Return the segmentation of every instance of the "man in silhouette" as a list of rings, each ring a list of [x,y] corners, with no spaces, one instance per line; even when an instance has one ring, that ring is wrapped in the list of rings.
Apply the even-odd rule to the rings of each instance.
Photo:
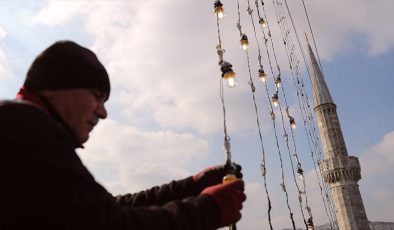
[[[44,50],[34,61],[29,69],[24,83],[15,100],[0,101],[0,144],[1,148],[0,175],[1,186],[0,193],[0,206],[1,210],[0,229],[80,229],[91,230],[95,229],[176,230],[211,230],[237,222],[241,217],[242,204],[246,199],[243,180],[239,179],[225,184],[221,183],[223,177],[231,170],[240,177],[240,167],[229,167],[229,164],[208,168],[192,176],[137,193],[114,197],[98,184],[74,151],[89,139],[89,134],[99,121],[107,117],[105,104],[110,94],[110,82],[107,72],[94,53],[72,41],[59,41]]]

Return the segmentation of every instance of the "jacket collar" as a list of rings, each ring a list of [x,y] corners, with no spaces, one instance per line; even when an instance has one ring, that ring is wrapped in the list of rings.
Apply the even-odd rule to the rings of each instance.
[[[25,87],[22,87],[16,96],[16,99],[27,101],[31,103],[36,107],[40,109],[45,112],[56,120],[71,134],[75,148],[84,148],[82,144],[75,136],[72,131],[64,121],[59,115],[53,108],[45,98],[38,94],[31,91]]]
[[[44,111],[48,114],[50,114],[49,109],[48,110],[46,103],[42,99],[41,97],[24,87],[22,87],[16,96],[16,99],[23,100],[30,102],[35,106]]]

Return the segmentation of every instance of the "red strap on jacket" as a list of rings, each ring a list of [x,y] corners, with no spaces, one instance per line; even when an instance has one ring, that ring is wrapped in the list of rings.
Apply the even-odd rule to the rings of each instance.
[[[43,110],[47,113],[49,114],[49,112],[45,104],[37,95],[26,88],[24,87],[22,87],[16,96],[16,99],[25,100],[30,102],[37,106],[39,108]]]

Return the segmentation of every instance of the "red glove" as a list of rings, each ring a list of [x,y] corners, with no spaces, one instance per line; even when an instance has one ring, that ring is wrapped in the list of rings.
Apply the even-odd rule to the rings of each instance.
[[[242,208],[242,203],[246,200],[246,196],[244,193],[244,184],[243,180],[238,179],[228,183],[215,185],[207,188],[200,193],[206,195],[213,197],[219,207],[221,214],[221,224],[219,227],[227,226],[236,222],[242,217],[240,211]]]
[[[197,183],[200,190],[198,191],[202,191],[205,188],[214,185],[222,183],[223,177],[227,175],[228,174],[232,174],[236,175],[237,178],[242,178],[241,167],[241,166],[235,163],[232,164],[234,165],[226,164],[209,167],[201,171],[195,175],[193,176],[193,180]]]

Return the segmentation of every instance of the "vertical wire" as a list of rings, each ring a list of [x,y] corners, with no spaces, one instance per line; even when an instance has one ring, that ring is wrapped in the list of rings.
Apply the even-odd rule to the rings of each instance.
[[[286,31],[286,35],[284,35],[284,30],[283,32],[282,30],[282,35],[287,52],[290,65],[290,68],[292,71],[293,80],[295,81],[294,77],[297,76],[297,80],[298,84],[300,82],[298,78],[299,71],[298,64],[297,60],[295,59],[296,57],[294,53],[294,45],[292,45],[290,37],[290,30],[285,31]],[[283,30],[286,28],[286,24],[282,22],[286,19],[285,18],[283,14],[282,16],[283,10],[280,6],[283,4],[282,3],[278,1],[273,1],[275,8],[278,21],[278,22],[281,26],[282,23],[281,29]],[[320,189],[323,201],[323,202],[327,215],[331,223],[331,217],[327,209],[325,198],[324,198],[319,176],[317,173],[316,167],[316,163],[312,149],[311,150],[312,158],[314,162],[314,168],[317,175]],[[298,99],[300,94],[299,89],[296,84]],[[306,118],[305,120],[304,114],[305,113],[302,113],[304,118],[304,124],[308,123]],[[301,95],[303,96],[304,94],[301,90]],[[304,98],[302,100],[304,105]],[[309,70],[307,67],[308,72],[309,74]],[[292,48],[289,48],[289,44],[290,46]],[[305,61],[305,57],[303,55],[304,59]],[[308,130],[307,132],[307,137],[308,135]],[[308,120],[310,120],[310,115],[309,118]],[[305,106],[301,106],[299,107],[303,107]],[[307,129],[305,125],[304,127]],[[313,142],[313,138],[311,138]],[[311,146],[310,144],[309,142],[309,146]],[[296,62],[295,64],[293,63]]]
[[[306,64],[309,76],[311,77],[311,74],[308,68],[308,67],[304,52],[302,48],[298,34],[288,5],[286,0],[284,0],[286,7],[288,13],[291,21],[292,26],[302,54],[305,64]],[[327,200],[328,198],[328,205],[331,213],[334,224],[338,225],[337,224],[337,221],[335,213],[332,208],[333,204],[330,200],[329,192],[327,192],[328,188],[326,183],[322,183],[325,190],[326,195],[325,193]],[[317,53],[317,49],[315,41],[310,22],[308,14],[306,10],[305,4],[303,0],[302,0],[307,17],[309,26],[312,34],[315,47]],[[318,145],[319,141],[319,139],[317,135],[316,134],[316,128],[313,126],[314,133],[316,141],[316,145]],[[309,112],[308,116],[312,124],[313,124],[313,116],[310,112],[310,110],[307,111]],[[321,64],[319,56],[318,57],[319,63],[322,72]],[[303,80],[301,80],[303,87]],[[305,93],[306,97],[308,96]],[[320,176],[323,178],[323,175]],[[308,103],[308,107],[309,109],[309,105]],[[320,161],[319,158],[318,161]],[[321,151],[320,154],[321,156]]]
[[[287,190],[286,191],[285,179],[282,154],[280,150],[278,137],[277,132],[277,130],[275,120],[275,115],[270,98],[267,84],[265,82],[265,87],[268,101],[270,105],[271,111],[271,116],[273,124],[277,149],[280,162],[281,170],[281,177],[282,181],[281,185],[282,189],[284,192],[286,197],[286,201],[289,212],[290,217],[293,227],[294,230],[295,228],[295,222],[293,217],[293,213],[290,206],[289,201],[289,196]],[[250,5],[249,0],[248,1],[248,11],[251,16],[252,16],[252,10],[250,9]],[[261,58],[259,58],[260,66],[262,66],[261,63]],[[259,57],[261,57],[261,54],[259,54]],[[253,17],[252,20],[253,22]]]
[[[288,141],[288,135],[285,127],[284,120],[283,112],[281,108],[282,107],[279,107],[280,109],[282,121],[282,126],[284,131],[284,135],[286,142],[286,146],[288,150],[290,160],[292,169],[293,177],[294,182],[297,188],[299,199],[299,203],[302,216],[305,226],[306,224],[305,215],[303,209],[301,194],[301,191],[296,179],[294,165],[292,160],[291,153]],[[270,36],[269,36],[277,68],[279,76],[280,76],[280,68],[276,57],[276,53],[274,48],[272,36]],[[294,134],[292,129],[290,129],[293,142],[294,150],[294,155],[298,158],[297,150],[296,145]],[[306,205],[310,217],[312,217],[308,203],[307,195],[306,191],[305,180],[304,181],[304,190],[303,194],[305,195]],[[272,75],[273,73],[273,69],[267,45],[265,43],[271,71]],[[287,101],[284,86],[282,86],[282,90],[286,107],[287,108],[289,107]],[[260,15],[258,7],[258,1],[256,0],[256,6],[259,17],[260,19]],[[267,24],[268,30],[270,35],[271,35],[269,24]],[[264,15],[265,13],[265,18],[267,18],[264,7],[263,5]],[[262,30],[264,34],[265,37],[265,33],[264,30]]]
[[[319,55],[316,43],[315,38],[311,25],[308,12],[305,4],[304,0],[302,0],[303,5],[306,16],[308,23],[314,45],[318,60],[320,68],[323,74],[323,69],[321,64]]]
[[[220,90],[219,88],[220,94],[220,98],[222,103],[223,115],[223,119],[224,139],[224,147],[226,156],[226,160],[229,164],[230,163],[232,162],[231,157],[230,144],[230,140],[227,133],[226,113],[226,110],[224,100],[223,80],[223,77],[220,77]],[[218,51],[222,51],[222,55],[224,51],[221,46],[220,28],[219,17],[217,13],[216,15],[216,21],[218,36],[218,43],[217,47],[216,47]],[[222,62],[217,63],[220,65],[221,63]]]
[[[268,203],[268,219],[269,225],[271,230],[273,230],[271,214],[272,207],[267,185],[266,168],[266,161],[265,152],[260,125],[259,114],[255,96],[255,88],[252,77],[250,65],[250,60],[248,51],[246,49],[246,55],[248,68],[249,78],[249,82],[251,87],[252,97],[254,105],[256,117],[256,121],[258,129],[260,144],[261,144],[262,158],[262,163],[261,165],[262,169],[262,173],[264,180],[264,185]],[[239,30],[241,36],[243,35],[241,29],[240,16],[240,12],[239,1],[237,0],[238,12],[238,22],[237,27]],[[256,36],[256,40],[258,45],[259,58],[260,64],[261,66],[261,63],[260,46]],[[254,31],[255,29],[254,25],[253,23]]]

